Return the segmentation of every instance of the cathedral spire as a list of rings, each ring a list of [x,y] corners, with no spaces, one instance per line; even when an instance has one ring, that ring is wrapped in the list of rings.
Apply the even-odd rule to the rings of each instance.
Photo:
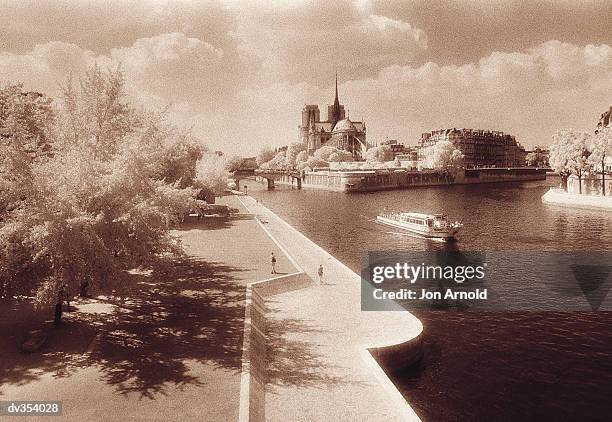
[[[339,108],[338,89],[338,75],[337,70],[336,68],[335,83],[335,95],[334,106]]]
[[[328,106],[328,120],[331,124],[332,129],[334,128],[336,123],[341,120],[345,118],[344,106],[340,104],[338,96],[338,73],[336,68],[335,81],[335,97],[333,105]]]

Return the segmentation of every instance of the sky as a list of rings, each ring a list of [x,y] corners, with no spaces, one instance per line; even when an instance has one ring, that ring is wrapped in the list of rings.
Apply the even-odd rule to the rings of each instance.
[[[553,133],[560,129],[593,130],[600,115],[612,105],[612,1],[417,0],[349,1],[86,1],[0,1],[0,84],[22,82],[26,88],[57,96],[60,84],[69,74],[78,75],[93,63],[114,69],[119,64],[126,75],[126,91],[133,101],[153,110],[167,109],[171,119],[179,126],[187,127],[211,149],[251,156],[264,146],[281,146],[297,141],[302,105],[318,103],[323,119],[334,98],[334,73],[338,72],[340,101],[348,109],[351,120],[366,120],[368,142],[396,139],[408,145],[416,144],[422,132],[450,127],[500,130],[514,135],[526,148],[549,144]]]

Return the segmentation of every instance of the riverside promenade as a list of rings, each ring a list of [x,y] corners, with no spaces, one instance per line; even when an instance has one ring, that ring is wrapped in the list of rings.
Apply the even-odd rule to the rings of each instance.
[[[174,234],[181,238],[186,256],[170,266],[148,274],[135,274],[126,279],[127,290],[121,296],[92,299],[72,304],[76,311],[65,313],[63,327],[54,328],[51,321],[13,324],[0,309],[0,400],[62,400],[62,417],[9,417],[10,421],[163,421],[237,421],[239,413],[244,317],[245,286],[249,283],[270,278],[270,252],[276,253],[278,273],[292,273],[296,269],[242,206],[234,195],[219,197],[217,202],[239,208],[242,214],[228,221],[211,219],[186,221]],[[20,354],[19,347],[28,329],[48,326],[52,336],[37,354]]]
[[[317,269],[322,264],[324,268],[324,285],[314,282],[308,287],[272,296],[265,301],[268,309],[266,326],[267,382],[265,394],[265,420],[322,421],[355,420],[396,421],[419,420],[418,416],[389,380],[369,351],[386,346],[399,345],[396,350],[404,356],[414,355],[423,327],[419,320],[408,312],[383,312],[361,311],[360,277],[347,267],[251,197],[241,196],[239,200],[257,219],[262,227],[299,270],[304,272],[313,280],[318,280]]]
[[[188,221],[174,233],[181,238],[186,255],[169,266],[151,272],[130,274],[120,295],[90,299],[73,304],[75,311],[66,314],[63,327],[49,327],[52,336],[37,354],[20,354],[21,335],[42,322],[33,321],[30,327],[17,327],[6,320],[0,321],[0,337],[6,340],[0,345],[0,400],[62,400],[62,421],[98,420],[103,421],[233,421],[241,419],[242,404],[256,391],[243,390],[244,366],[245,290],[251,285],[274,278],[283,281],[302,268],[314,281],[319,263],[324,265],[327,285],[317,286],[309,279],[302,289],[267,297],[265,351],[260,354],[267,383],[260,414],[249,413],[246,420],[295,421],[376,420],[414,420],[418,418],[365,348],[402,343],[418,336],[422,329],[420,322],[406,312],[361,312],[358,276],[251,198],[231,195],[219,198],[219,202],[238,208],[242,213],[230,220]],[[270,254],[276,254],[278,275],[270,275]],[[11,420],[48,420],[42,417],[12,417]]]

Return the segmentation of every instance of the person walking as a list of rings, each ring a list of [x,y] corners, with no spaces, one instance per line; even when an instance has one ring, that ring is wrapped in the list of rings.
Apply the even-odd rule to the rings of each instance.
[[[323,281],[323,265],[321,264],[318,269],[318,272],[319,284],[324,284]]]
[[[61,324],[63,309],[62,310],[64,300],[65,292],[65,284],[63,284],[60,288],[58,292],[57,302],[55,306],[54,320],[54,324],[57,325]]]
[[[62,303],[58,301],[55,306],[54,319],[54,325],[58,325],[61,324],[62,314]]]
[[[274,252],[272,252],[271,255],[271,267],[272,269],[271,274],[276,274],[276,258],[274,254]]]

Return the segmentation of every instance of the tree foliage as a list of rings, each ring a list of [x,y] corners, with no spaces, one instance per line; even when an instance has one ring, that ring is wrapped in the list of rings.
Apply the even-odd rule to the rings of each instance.
[[[123,93],[123,76],[120,70],[104,71],[94,66],[88,70],[76,88],[71,79],[64,85],[62,102],[52,111],[46,101],[34,97],[25,107],[2,108],[2,158],[0,162],[0,183],[2,188],[0,218],[0,298],[35,294],[40,303],[54,301],[60,284],[67,283],[69,291],[78,291],[80,285],[86,282],[94,289],[119,285],[127,269],[150,264],[164,254],[181,252],[179,243],[169,232],[170,225],[191,207],[195,190],[189,187],[195,175],[195,164],[203,149],[190,137],[177,131],[165,122],[162,116],[137,110],[130,106]],[[47,159],[36,159],[27,154],[29,143],[42,144],[49,145]],[[3,91],[2,98],[16,97]]]
[[[244,162],[245,162],[245,158],[238,155],[231,155],[225,158],[225,169],[229,172],[233,172],[241,168]]]
[[[368,149],[365,154],[365,160],[369,162],[384,162],[393,160],[393,155],[392,150],[390,146],[385,144],[386,145],[382,145]]]
[[[602,195],[606,196],[605,175],[605,168],[606,160],[612,156],[612,129],[609,127],[605,127],[597,132],[591,141],[590,147],[591,153],[589,159],[593,168],[597,170],[601,171],[602,183]]]
[[[269,147],[263,147],[258,153],[256,157],[256,162],[258,166],[262,166],[263,164],[268,162],[274,158],[275,154],[275,152]]]
[[[308,152],[305,150],[303,150],[298,153],[295,160],[296,164],[297,169],[298,168],[304,164],[305,163],[306,163],[309,157]]]
[[[556,171],[565,179],[572,174],[576,175],[579,180],[579,193],[582,193],[582,179],[583,175],[592,169],[592,161],[588,158],[591,154],[589,149],[590,145],[590,136],[588,133],[569,130],[557,131],[553,136],[553,143],[550,148],[550,165]]]
[[[534,167],[543,167],[548,165],[548,161],[546,156],[544,153],[536,151],[535,151],[528,153],[525,158],[525,159],[527,166]]]
[[[296,142],[289,145],[286,151],[285,158],[285,162],[288,167],[293,168],[297,165],[297,156],[301,153],[306,151],[306,144],[302,142]]]
[[[222,192],[226,189],[230,174],[227,168],[226,162],[214,153],[205,153],[197,163],[196,166],[196,186],[200,188],[205,188],[217,193]]]
[[[315,151],[314,150],[313,156],[317,159],[327,162],[334,161],[344,161],[342,162],[354,161],[351,153],[331,146],[323,146]],[[329,159],[333,157],[333,160]]]
[[[464,163],[464,157],[460,150],[455,147],[451,141],[439,141],[427,150],[425,159],[429,167],[438,170],[444,171],[448,173],[453,174],[463,167]]]

